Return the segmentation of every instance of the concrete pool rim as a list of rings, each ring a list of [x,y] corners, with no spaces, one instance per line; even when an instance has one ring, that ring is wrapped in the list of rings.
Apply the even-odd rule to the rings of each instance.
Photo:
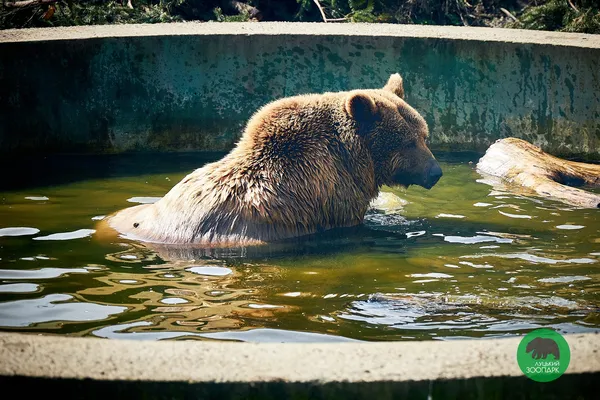
[[[44,28],[33,28],[0,30],[0,43],[85,39],[151,36],[168,36],[191,35],[209,36],[216,35],[283,35],[306,36],[367,36],[441,39],[531,44],[588,48],[600,48],[600,35],[580,33],[498,28],[451,26],[439,26],[361,23],[335,24],[288,22],[225,22],[221,23],[211,22],[182,22],[178,23],[103,25],[96,25]]]
[[[154,386],[163,384],[192,385],[265,385],[262,390],[269,392],[269,384],[309,384],[312,388],[335,383],[371,385],[395,383],[423,387],[432,382],[460,382],[467,387],[478,382],[497,382],[501,380],[524,382],[528,380],[517,366],[516,353],[521,337],[440,341],[339,343],[241,343],[222,341],[144,341],[90,338],[76,338],[0,332],[0,381],[40,380],[48,384],[76,382],[79,388],[92,388],[95,382],[118,385],[128,382],[143,382]],[[571,362],[566,373],[554,382],[567,381],[571,379],[598,380],[600,372],[600,333],[565,334],[571,350]],[[545,385],[531,381],[528,387],[543,389]],[[572,388],[574,394],[583,388]]]

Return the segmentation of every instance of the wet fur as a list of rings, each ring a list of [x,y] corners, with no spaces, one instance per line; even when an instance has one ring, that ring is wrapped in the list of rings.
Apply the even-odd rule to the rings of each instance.
[[[188,175],[155,204],[137,206],[123,210],[110,217],[108,223],[113,229],[134,239],[163,243],[192,243],[209,246],[243,245],[256,244],[305,235],[337,227],[350,227],[361,223],[371,200],[377,196],[381,185],[407,185],[418,182],[417,178],[423,174],[424,164],[433,157],[425,144],[427,125],[421,116],[400,98],[404,93],[401,76],[394,74],[384,89],[304,95],[277,100],[263,107],[249,121],[242,137],[235,148],[222,159],[198,169]]]

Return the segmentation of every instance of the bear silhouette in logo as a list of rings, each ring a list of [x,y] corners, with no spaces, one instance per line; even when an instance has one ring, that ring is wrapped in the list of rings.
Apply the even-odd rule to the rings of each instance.
[[[537,337],[527,344],[526,353],[532,352],[531,357],[534,359],[546,359],[549,354],[552,354],[556,360],[560,360],[560,354],[559,349],[557,344],[554,340],[545,338]]]

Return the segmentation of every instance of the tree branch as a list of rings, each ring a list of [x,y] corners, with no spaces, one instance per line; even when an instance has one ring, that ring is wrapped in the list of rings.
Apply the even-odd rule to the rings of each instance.
[[[512,19],[516,22],[518,22],[518,19],[511,13],[506,9],[504,8],[500,8],[501,11],[507,16]]]
[[[318,0],[313,0],[316,5],[318,8],[320,12],[324,23],[327,23],[328,21],[324,12],[323,8]]]
[[[567,0],[568,2],[568,3],[572,9],[578,13],[579,13],[579,9],[576,7],[572,1],[573,0]]]

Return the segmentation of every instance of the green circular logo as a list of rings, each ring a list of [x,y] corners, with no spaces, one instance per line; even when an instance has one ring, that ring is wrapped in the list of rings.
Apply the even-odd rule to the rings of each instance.
[[[531,379],[538,382],[549,382],[554,380],[561,376],[567,369],[570,361],[570,350],[567,341],[559,334],[555,331],[550,329],[537,329],[526,335],[521,341],[518,347],[517,354],[517,361],[522,372]]]

